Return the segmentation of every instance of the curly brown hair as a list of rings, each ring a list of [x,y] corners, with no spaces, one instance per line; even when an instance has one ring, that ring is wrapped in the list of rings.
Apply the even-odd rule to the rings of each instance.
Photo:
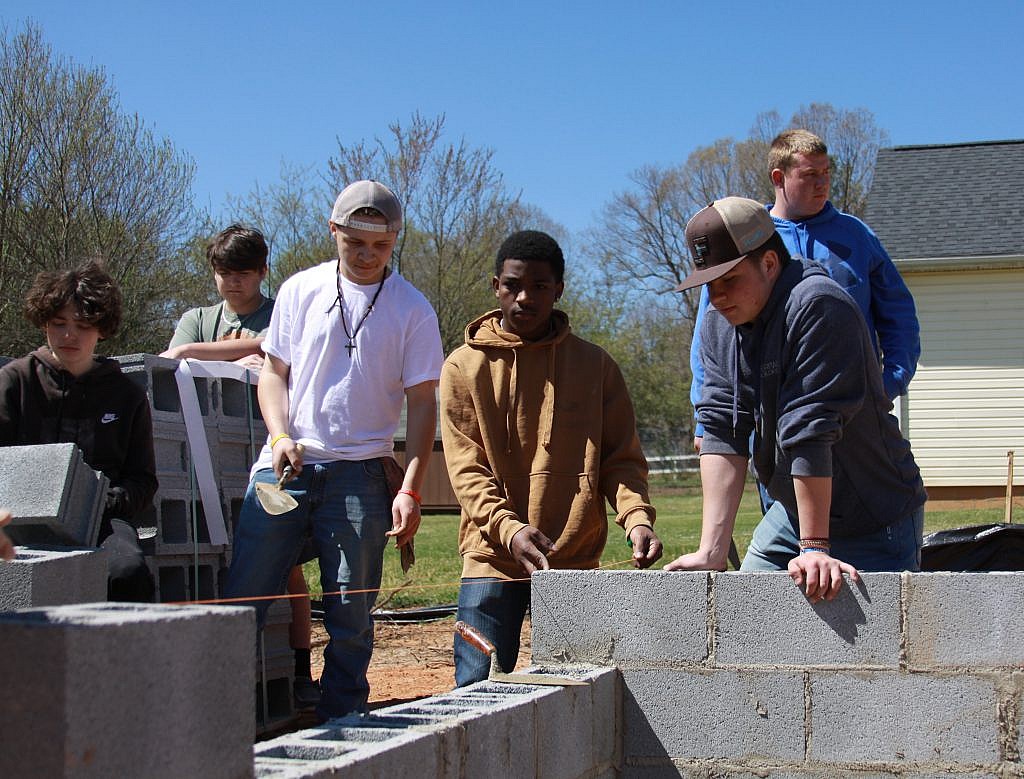
[[[118,285],[98,261],[90,259],[71,270],[59,271],[45,271],[38,274],[27,294],[24,314],[33,325],[42,328],[68,304],[73,304],[79,317],[97,328],[101,338],[108,338],[116,333],[121,323],[123,299]]]

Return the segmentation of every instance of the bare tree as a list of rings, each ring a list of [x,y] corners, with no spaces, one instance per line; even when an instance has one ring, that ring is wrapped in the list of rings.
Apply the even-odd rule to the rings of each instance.
[[[156,351],[165,344],[183,297],[189,293],[192,276],[185,246],[195,225],[191,200],[192,162],[165,140],[155,139],[139,117],[120,114],[115,94],[101,69],[80,67],[55,57],[36,27],[29,25],[13,38],[4,33],[0,49],[0,307],[0,352],[17,355],[39,344],[40,336],[20,316],[20,302],[37,271],[69,267],[88,257],[101,257],[120,285],[126,302],[122,331],[107,344],[108,351]]]
[[[286,277],[336,255],[336,249],[329,233],[328,220],[333,198],[325,183],[314,176],[312,167],[303,167],[281,162],[279,179],[269,184],[255,183],[252,190],[244,197],[228,197],[228,207],[233,219],[260,229],[267,241],[269,250],[269,271],[266,281],[267,291],[272,295]]]
[[[862,217],[873,178],[873,173],[878,150],[890,142],[888,132],[877,126],[872,112],[864,108],[852,109],[837,109],[828,103],[813,103],[801,107],[791,118],[790,126],[808,129],[823,139],[828,147],[832,170],[831,200],[838,209]]]
[[[746,140],[723,138],[694,150],[682,165],[666,167],[645,166],[631,175],[632,188],[614,195],[604,209],[600,224],[589,236],[588,253],[599,266],[616,268],[640,296],[665,296],[692,269],[684,241],[685,223],[694,213],[712,201],[728,195],[742,195],[770,204],[775,199],[767,165],[769,144],[783,126],[779,113],[771,111],[758,114]],[[863,210],[878,148],[887,141],[887,134],[875,125],[873,115],[865,109],[846,110],[816,103],[796,111],[787,126],[804,127],[820,135],[829,147],[833,168],[833,201],[840,208],[858,215]],[[692,322],[696,311],[696,293],[672,297],[681,316]]]

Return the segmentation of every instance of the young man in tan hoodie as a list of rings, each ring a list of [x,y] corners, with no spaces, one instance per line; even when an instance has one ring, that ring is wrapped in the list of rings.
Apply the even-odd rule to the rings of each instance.
[[[520,632],[530,598],[529,576],[534,570],[596,568],[607,539],[606,498],[633,548],[633,565],[645,569],[662,556],[662,544],[653,531],[655,511],[648,497],[647,465],[638,440],[632,403],[618,366],[603,349],[572,334],[566,314],[553,308],[563,291],[564,257],[556,241],[543,232],[523,230],[508,237],[498,250],[493,287],[501,309],[483,315],[466,326],[466,342],[447,358],[441,374],[441,433],[451,482],[462,507],[459,549],[464,561],[457,617],[479,629],[496,646],[501,667],[511,671],[518,657]],[[488,678],[489,659],[456,636],[455,643],[456,684],[462,686]]]

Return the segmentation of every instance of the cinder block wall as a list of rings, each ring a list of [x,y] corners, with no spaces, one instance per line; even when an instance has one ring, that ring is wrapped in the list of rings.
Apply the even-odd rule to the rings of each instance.
[[[786,574],[686,573],[616,571],[549,571],[532,577],[533,661],[544,665],[581,663],[619,667],[623,684],[621,771],[626,777],[703,776],[1020,776],[1024,675],[1024,573],[958,574],[868,574],[830,603],[809,604]]]
[[[616,779],[619,742],[619,679],[615,669],[574,670],[571,675],[589,682],[586,686],[559,687],[483,682],[430,698],[382,709],[365,716],[352,715],[255,745],[255,776],[270,779],[315,779],[319,777],[418,777],[444,779],[485,779],[504,777],[519,779]]]

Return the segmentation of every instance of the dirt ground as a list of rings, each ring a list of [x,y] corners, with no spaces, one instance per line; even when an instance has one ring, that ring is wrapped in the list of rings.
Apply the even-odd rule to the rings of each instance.
[[[371,689],[369,703],[375,708],[406,702],[448,691],[454,687],[454,668],[452,653],[454,616],[433,622],[408,624],[376,623],[374,655],[368,674]],[[321,621],[313,621],[312,669],[314,678],[318,678],[323,664],[323,650],[328,638]],[[530,626],[528,617],[524,625],[520,658],[517,668],[530,665]]]

